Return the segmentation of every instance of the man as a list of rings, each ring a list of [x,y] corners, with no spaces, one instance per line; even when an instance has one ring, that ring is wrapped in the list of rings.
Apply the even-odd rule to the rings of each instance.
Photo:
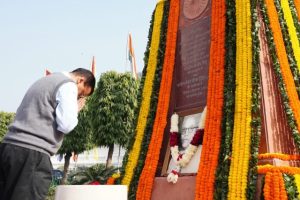
[[[78,122],[77,117],[79,108],[77,102],[80,98],[88,96],[92,94],[95,86],[95,77],[91,72],[85,69],[79,68],[69,73],[54,73],[38,80],[27,91],[16,113],[15,119],[9,127],[8,131],[0,145],[0,200],[44,200],[47,194],[51,181],[52,165],[50,160],[50,156],[54,155],[61,145],[64,135],[74,129]]]

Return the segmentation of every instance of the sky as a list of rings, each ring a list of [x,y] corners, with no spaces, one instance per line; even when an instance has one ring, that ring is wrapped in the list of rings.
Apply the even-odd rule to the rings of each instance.
[[[132,39],[137,65],[137,71],[141,72],[144,66],[143,58],[148,38],[148,33],[151,16],[156,4],[157,0],[148,0],[144,1],[138,0],[111,0],[109,1],[99,0],[0,0],[0,86],[0,111],[11,112],[15,112],[19,105],[26,91],[33,82],[45,75],[46,68],[52,72],[69,71],[79,67],[90,69],[93,55],[95,56],[96,66],[96,78],[98,79],[102,73],[112,70],[119,72],[130,71],[130,64],[126,56],[126,50],[127,38],[129,31],[132,35]]]

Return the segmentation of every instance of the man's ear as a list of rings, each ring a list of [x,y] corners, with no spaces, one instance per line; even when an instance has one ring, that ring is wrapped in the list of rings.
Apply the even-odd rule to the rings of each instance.
[[[82,77],[78,77],[77,82],[77,84],[80,83],[84,82],[86,80]]]

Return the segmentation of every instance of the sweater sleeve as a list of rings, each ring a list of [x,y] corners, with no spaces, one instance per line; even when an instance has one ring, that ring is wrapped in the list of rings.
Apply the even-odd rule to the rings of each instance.
[[[76,84],[72,82],[67,82],[60,86],[57,92],[56,97],[57,106],[56,109],[56,121],[58,126],[57,129],[62,132],[66,134],[73,130],[76,126],[78,122],[78,109],[77,100],[78,90]]]

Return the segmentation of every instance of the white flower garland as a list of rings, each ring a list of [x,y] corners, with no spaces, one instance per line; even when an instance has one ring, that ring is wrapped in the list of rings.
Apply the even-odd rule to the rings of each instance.
[[[180,154],[177,142],[176,143],[176,144],[170,148],[171,150],[171,155],[173,160],[176,165],[175,169],[172,170],[169,174],[167,178],[167,182],[171,182],[174,184],[177,182],[178,178],[178,174],[181,169],[187,166],[191,159],[197,151],[198,145],[194,145],[190,143],[186,150],[184,154]],[[171,117],[171,125],[170,130],[171,134],[173,133],[177,134],[179,129],[178,126],[179,117],[178,114],[174,113]],[[202,114],[199,122],[197,131],[204,130],[206,115],[206,107],[205,107]],[[170,138],[171,140],[171,135]],[[199,142],[198,140],[197,143]]]

